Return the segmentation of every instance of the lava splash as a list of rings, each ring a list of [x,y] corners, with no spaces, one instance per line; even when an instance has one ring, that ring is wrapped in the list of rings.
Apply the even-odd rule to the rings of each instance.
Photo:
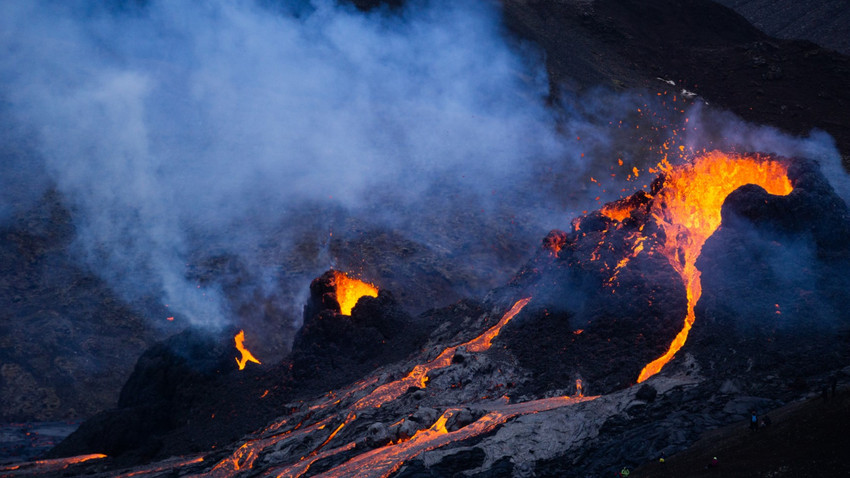
[[[694,308],[701,295],[700,271],[696,267],[696,263],[705,242],[721,224],[721,208],[727,196],[739,187],[748,184],[757,184],[773,195],[788,195],[794,189],[787,175],[788,165],[782,161],[757,155],[738,155],[714,151],[697,158],[690,164],[663,167],[663,184],[653,198],[650,214],[664,232],[659,249],[682,279],[687,292],[687,313],[682,329],[676,336],[665,354],[646,365],[638,377],[638,383],[643,381],[660,371],[686,342],[689,331],[695,320]]]
[[[364,296],[377,297],[378,293],[378,289],[373,285],[348,276],[342,272],[334,271],[334,278],[336,297],[340,307],[341,314],[350,316],[353,308],[359,299]]]
[[[236,360],[239,370],[243,370],[249,361],[254,363],[261,364],[261,362],[253,356],[253,355],[249,350],[244,347],[244,330],[240,330],[238,334],[234,337],[235,345],[237,349],[241,354],[241,358],[236,358]]]

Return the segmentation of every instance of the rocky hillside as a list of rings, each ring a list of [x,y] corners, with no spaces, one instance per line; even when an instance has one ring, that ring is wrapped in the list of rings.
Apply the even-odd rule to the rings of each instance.
[[[839,0],[787,1],[741,0],[716,0],[720,3],[738,12],[755,26],[769,35],[778,38],[807,40],[846,55],[850,55],[850,11],[845,3]]]
[[[570,176],[571,170],[542,170],[514,194],[489,192],[497,206],[484,214],[476,196],[455,185],[430,189],[429,210],[374,190],[375,201],[361,211],[310,203],[282,214],[263,236],[239,245],[258,259],[252,264],[223,247],[230,235],[191,236],[184,278],[221,291],[235,322],[215,332],[187,329],[188,320],[153,296],[128,302],[126,291],[114,290],[80,258],[74,204],[55,189],[0,210],[0,414],[2,422],[90,419],[50,454],[52,462],[0,466],[0,474],[114,474],[118,470],[149,475],[183,473],[287,473],[305,476],[331,471],[352,475],[365,468],[399,476],[595,476],[671,456],[669,471],[679,473],[673,457],[711,430],[743,421],[750,410],[769,411],[814,393],[848,363],[850,351],[847,304],[850,228],[847,208],[813,158],[796,158],[788,174],[795,191],[778,198],[750,185],[733,192],[722,208],[722,226],[706,242],[698,262],[703,287],[689,341],[662,372],[638,384],[643,367],[667,350],[689,309],[687,286],[679,277],[685,254],[661,254],[668,235],[652,211],[665,178],[609,208],[626,210],[625,217],[599,210],[563,219],[549,236],[532,217],[543,209],[522,201],[531,189],[571,208],[593,195],[587,179]],[[709,0],[614,0],[572,1],[502,0],[501,20],[509,43],[532,59],[545,61],[551,111],[569,131],[569,114],[582,113],[586,97],[604,104],[609,95],[659,96],[652,109],[626,121],[629,132],[617,131],[615,157],[628,147],[644,160],[657,159],[648,149],[677,147],[646,140],[685,118],[658,120],[655,115],[677,115],[695,101],[798,136],[819,128],[834,136],[846,167],[850,164],[850,58],[808,42],[772,38],[733,11]],[[363,299],[350,316],[341,314],[324,271],[331,265],[369,278],[381,286],[379,297]],[[249,324],[247,344],[265,363],[236,370],[233,337],[243,324]],[[404,1],[355,1],[357,8],[398,16]],[[65,456],[106,453],[69,469]],[[402,217],[392,224],[374,220],[390,209]],[[32,153],[5,146],[4,157]],[[682,455],[683,468],[704,459]],[[608,164],[587,167],[609,176]],[[793,431],[777,424],[775,436]]]
[[[850,213],[812,161],[753,156],[736,160],[786,164],[792,191],[786,195],[767,195],[761,187],[746,185],[733,191],[723,203],[721,223],[699,257],[704,283],[690,339],[668,365],[644,381],[641,369],[664,351],[681,326],[687,308],[678,270],[665,254],[665,226],[657,211],[682,168],[669,171],[655,182],[651,196],[642,193],[577,219],[569,233],[554,230],[544,241],[536,256],[508,285],[493,290],[481,304],[465,303],[427,313],[428,321],[413,321],[386,292],[361,299],[349,317],[340,313],[331,272],[314,281],[302,331],[290,360],[275,367],[255,367],[240,373],[228,362],[228,339],[185,335],[148,351],[124,389],[119,408],[96,416],[51,452],[56,459],[104,452],[108,457],[79,471],[122,468],[136,473],[160,467],[233,473],[244,470],[306,477],[325,472],[347,476],[439,476],[461,472],[473,476],[506,476],[517,474],[592,476],[642,464],[686,449],[707,431],[745,420],[752,409],[761,414],[808,395],[834,380],[843,385],[849,378],[838,372],[850,359],[850,317],[835,305],[847,300],[844,282],[823,283],[847,265],[846,241],[850,234]],[[792,281],[780,272],[798,273],[786,265],[777,275],[774,265],[794,254],[807,274]],[[628,208],[628,217],[610,219],[616,206]],[[175,454],[187,461],[175,466],[162,461]],[[705,161],[737,159],[707,154]],[[750,291],[740,298],[727,288]],[[325,384],[335,384],[334,390],[319,394]]]

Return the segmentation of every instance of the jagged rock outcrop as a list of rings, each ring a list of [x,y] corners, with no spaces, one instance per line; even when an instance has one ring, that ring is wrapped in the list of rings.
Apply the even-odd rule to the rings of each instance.
[[[310,297],[304,308],[304,323],[295,338],[291,356],[293,374],[297,379],[306,381],[319,379],[324,387],[335,387],[359,377],[383,364],[394,362],[404,358],[423,344],[430,325],[414,319],[397,302],[390,291],[379,290],[377,297],[364,296],[359,299],[349,315],[341,314],[334,281],[335,271],[331,270],[314,280],[310,287]]]

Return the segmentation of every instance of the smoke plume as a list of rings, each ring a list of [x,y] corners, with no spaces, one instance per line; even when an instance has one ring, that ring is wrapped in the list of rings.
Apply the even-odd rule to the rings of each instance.
[[[299,300],[311,278],[335,262],[328,239],[340,228],[355,232],[380,226],[433,249],[460,224],[474,224],[466,244],[516,231],[513,241],[533,247],[549,227],[565,227],[573,215],[641,187],[629,171],[654,164],[659,158],[646,145],[650,135],[657,146],[683,123],[683,118],[647,119],[639,108],[662,108],[655,96],[594,91],[564,99],[556,111],[546,105],[548,83],[538,52],[504,36],[498,9],[490,2],[412,1],[401,9],[364,12],[330,0],[297,1],[278,3],[245,1],[60,2],[4,2],[0,8],[0,111],[9,140],[3,152],[3,195],[18,183],[32,196],[52,183],[69,202],[77,229],[77,250],[86,263],[130,301],[153,296],[195,325],[221,326],[254,304],[263,307],[285,288],[287,304],[266,305],[268,309],[289,314],[286,323],[297,324]],[[767,140],[759,128],[723,129],[711,114],[696,110],[685,135],[690,148],[731,144],[783,153],[837,154],[819,138],[786,140],[772,130]],[[208,281],[197,258],[237,257],[231,272],[252,271],[251,281],[234,280],[226,292],[219,281]],[[670,129],[636,130],[634,123],[669,122]],[[499,253],[482,247],[475,260],[500,261]],[[293,266],[292,255],[312,256],[311,264]],[[592,175],[607,182],[598,187],[588,181]],[[514,218],[524,226],[512,230]]]

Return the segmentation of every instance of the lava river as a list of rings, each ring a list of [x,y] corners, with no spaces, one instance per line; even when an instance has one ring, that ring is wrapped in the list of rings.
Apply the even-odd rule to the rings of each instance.
[[[501,329],[527,305],[532,298],[518,300],[501,318],[497,323],[478,336],[464,343],[447,348],[432,359],[416,365],[404,377],[375,386],[381,381],[375,375],[344,390],[328,393],[325,399],[309,407],[305,416],[297,423],[291,423],[286,419],[271,425],[253,439],[247,441],[229,456],[221,460],[209,471],[195,476],[212,478],[234,476],[252,469],[260,454],[284,440],[301,439],[320,430],[333,430],[318,445],[295,461],[266,471],[263,476],[288,477],[302,476],[316,462],[341,453],[349,453],[358,446],[353,442],[333,444],[334,439],[340,431],[357,419],[358,414],[366,410],[379,408],[399,398],[412,387],[424,388],[428,387],[428,374],[435,370],[448,367],[458,349],[463,348],[469,353],[479,353],[488,350]],[[459,408],[451,407],[445,410],[431,426],[415,433],[412,437],[355,455],[336,467],[325,472],[322,476],[364,476],[385,477],[393,473],[406,461],[426,451],[488,432],[512,418],[524,414],[539,412],[591,400],[596,397],[556,397],[511,404],[505,398],[478,405],[487,412],[472,423],[453,431],[446,430],[446,422]]]

